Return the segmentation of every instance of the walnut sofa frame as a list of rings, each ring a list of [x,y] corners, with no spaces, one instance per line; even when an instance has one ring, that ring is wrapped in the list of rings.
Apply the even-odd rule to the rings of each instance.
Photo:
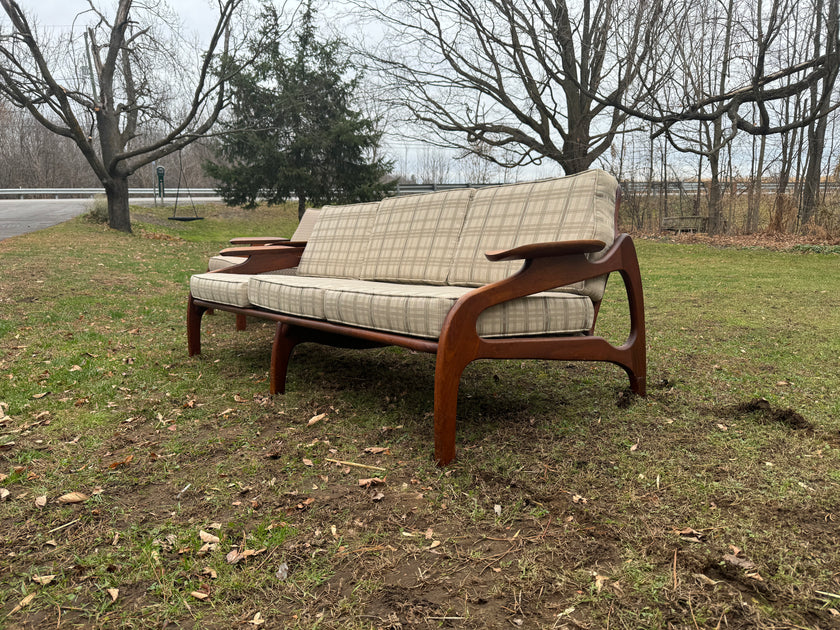
[[[422,338],[289,315],[254,307],[236,307],[189,297],[187,321],[188,350],[190,357],[201,353],[200,325],[203,313],[211,308],[277,322],[271,357],[270,394],[284,394],[288,366],[295,347],[305,342],[352,348],[369,348],[393,345],[436,355],[434,390],[434,456],[438,465],[443,466],[455,459],[457,397],[462,373],[468,364],[477,359],[539,359],[610,362],[623,368],[629,378],[631,391],[643,397],[646,392],[646,344],[643,290],[635,247],[629,234],[619,234],[605,255],[595,261],[588,260],[585,255],[604,249],[605,243],[599,240],[581,240],[531,244],[507,250],[487,252],[486,257],[492,261],[523,260],[523,266],[518,272],[500,281],[476,288],[462,296],[448,313],[438,340]],[[625,343],[617,346],[594,333],[600,302],[594,302],[595,316],[591,329],[584,335],[544,336],[509,338],[482,338],[477,334],[476,323],[480,313],[494,305],[563,286],[618,271],[624,283],[629,305],[630,331]],[[226,269],[226,273],[251,274],[297,266],[304,247],[267,245],[259,247],[225,249],[222,254],[249,257],[245,263]],[[616,226],[620,197],[616,196]]]

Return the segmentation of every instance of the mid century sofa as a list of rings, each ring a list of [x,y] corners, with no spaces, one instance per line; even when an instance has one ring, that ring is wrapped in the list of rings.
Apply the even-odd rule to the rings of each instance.
[[[572,176],[478,189],[461,189],[385,199],[381,202],[324,208],[305,247],[256,247],[227,249],[222,255],[246,257],[242,264],[191,277],[187,324],[189,355],[201,353],[200,330],[202,314],[210,308],[277,321],[272,351],[270,393],[283,393],[290,356],[298,343],[312,342],[349,347],[395,345],[436,354],[434,403],[435,460],[443,466],[455,458],[455,420],[460,376],[470,361],[485,358],[609,361],[624,368],[634,393],[645,395],[646,359],[643,293],[635,247],[629,235],[616,233],[620,189],[616,180],[605,171],[593,170]],[[608,274],[616,270],[623,280],[628,298],[630,332],[624,344],[616,346],[593,333]],[[297,267],[296,275],[276,275],[278,269]]]

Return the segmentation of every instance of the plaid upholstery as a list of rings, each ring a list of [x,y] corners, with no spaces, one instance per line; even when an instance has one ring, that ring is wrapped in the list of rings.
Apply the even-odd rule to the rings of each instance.
[[[336,278],[310,277],[285,277],[260,275],[250,277],[248,293],[254,305],[278,312],[367,328],[429,338],[438,338],[447,314],[459,298],[471,289],[465,287],[399,284]],[[564,293],[547,292],[495,306],[482,314],[478,321],[478,331],[481,336],[495,337],[550,334],[572,334],[588,330],[595,318],[591,301],[585,297]]]
[[[249,276],[241,274],[230,274],[217,272],[192,275],[190,282],[190,293],[195,298],[233,306],[246,307],[250,305],[248,294],[248,282]]]
[[[320,215],[321,209],[310,208],[306,210],[290,240],[293,241],[308,241],[312,233]]]
[[[479,286],[500,280],[513,274],[522,266],[522,261],[490,262],[484,256],[486,251],[512,248],[532,243],[586,239],[599,239],[610,245],[615,238],[614,209],[617,181],[605,171],[593,170],[571,176],[534,182],[477,189],[468,211],[448,277],[449,285]],[[604,291],[606,276],[564,287],[563,291],[583,294],[600,301]],[[595,253],[589,259],[597,259],[601,253]]]
[[[251,276],[248,285],[248,294],[253,304],[258,307],[277,312],[317,319],[324,319],[324,287],[347,282],[343,279],[294,276],[266,275]]]
[[[217,255],[211,257],[208,262],[208,271],[216,271],[240,264],[246,260],[246,257],[241,257]]]
[[[470,189],[458,189],[427,194],[388,198],[382,201],[376,215],[367,249],[367,255],[361,275],[361,279],[405,283],[416,283],[438,285],[445,284],[449,269],[467,208],[474,191]]]
[[[364,264],[369,236],[379,202],[367,203],[323,208],[300,260],[299,269],[300,275],[348,278],[359,278]]]

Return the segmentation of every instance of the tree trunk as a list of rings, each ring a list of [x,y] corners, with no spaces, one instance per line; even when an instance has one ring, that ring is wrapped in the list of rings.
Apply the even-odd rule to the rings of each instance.
[[[129,208],[129,201],[128,182],[127,175],[112,177],[105,185],[108,207],[109,227],[116,230],[131,233],[131,226]]]
[[[763,175],[766,146],[766,136],[761,136],[760,141],[758,160],[752,175],[752,180],[750,188],[747,219],[745,231],[750,234],[758,231],[760,216],[760,209],[763,191]]]
[[[303,217],[306,207],[306,195],[301,191],[297,193],[298,201],[298,213],[299,221]]]
[[[721,189],[719,169],[719,152],[714,152],[708,156],[711,175],[709,189],[709,214],[708,233],[714,235],[724,232],[725,224],[722,211],[723,207],[723,197]]]

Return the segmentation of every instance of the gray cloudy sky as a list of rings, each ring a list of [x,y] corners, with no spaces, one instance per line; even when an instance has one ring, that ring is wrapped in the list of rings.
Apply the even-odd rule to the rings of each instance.
[[[88,8],[89,4],[84,0],[21,0],[20,4],[27,13],[36,15],[41,26],[63,29],[71,26],[76,15]],[[211,0],[172,0],[168,3],[179,15],[185,27],[194,31],[202,38],[209,34],[215,25],[218,17],[218,11],[215,7],[216,3]],[[104,14],[113,15],[114,0],[95,0],[96,5],[102,7]]]

